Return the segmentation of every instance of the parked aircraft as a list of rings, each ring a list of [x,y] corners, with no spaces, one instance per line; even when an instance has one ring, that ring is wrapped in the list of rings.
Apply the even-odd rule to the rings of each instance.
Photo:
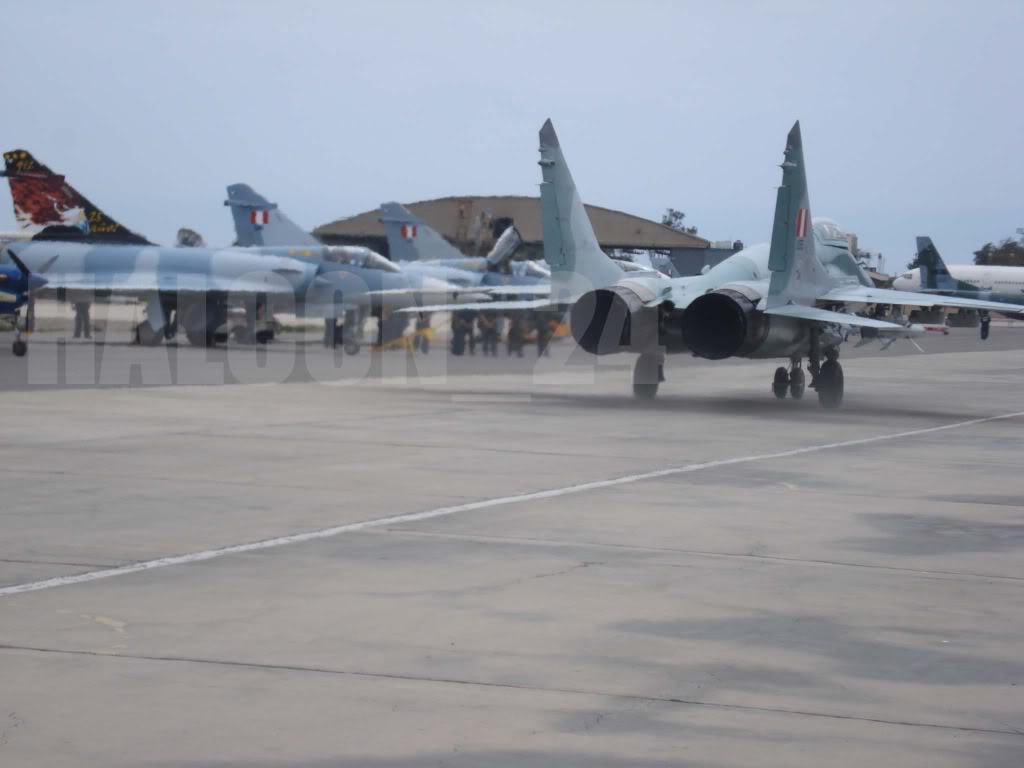
[[[372,252],[348,253],[323,246],[250,250],[240,248],[160,247],[115,221],[24,149],[5,153],[5,168],[19,225],[33,234],[31,241],[7,243],[5,250],[22,259],[33,271],[46,264],[47,293],[72,301],[90,301],[98,295],[135,296],[146,303],[146,321],[136,327],[136,337],[143,344],[155,344],[174,335],[180,325],[192,344],[207,345],[222,337],[229,304],[246,307],[248,337],[266,341],[255,333],[257,316],[284,309],[311,317],[338,318],[353,307],[405,307],[426,301],[447,300],[453,287],[437,282],[411,280],[381,257],[373,258]]]
[[[416,311],[422,305],[440,301],[469,301],[486,297],[481,294],[467,293],[465,284],[448,280],[443,276],[405,269],[369,248],[362,246],[326,246],[286,216],[279,208],[246,184],[237,183],[227,186],[227,198],[224,204],[230,208],[236,230],[236,244],[242,248],[273,256],[284,256],[316,261],[347,273],[349,282],[364,282],[367,288],[361,292],[352,285],[342,286],[347,292],[350,309],[368,310],[381,319],[385,312],[406,308]],[[343,330],[335,323],[335,339],[339,342]],[[384,330],[382,321],[379,326],[379,336]]]
[[[423,220],[398,203],[388,202],[380,205],[381,221],[385,230],[391,258],[405,270],[435,276],[466,287],[478,288],[505,295],[547,295],[550,290],[550,271],[543,265],[531,260],[514,262],[509,260],[522,241],[514,226],[508,227],[500,236],[491,252],[485,257],[471,257],[463,254]]]
[[[541,196],[543,213],[545,257],[553,271],[552,300],[570,306],[571,330],[579,345],[593,354],[639,352],[633,379],[634,394],[641,398],[653,398],[663,377],[664,354],[684,351],[713,361],[733,357],[787,359],[788,365],[776,369],[771,386],[776,397],[802,397],[807,385],[802,362],[807,359],[811,386],[826,409],[840,406],[844,395],[844,374],[838,359],[840,345],[852,334],[866,332],[884,340],[920,335],[925,328],[852,314],[850,307],[871,305],[950,306],[1012,312],[1016,308],[1007,304],[874,288],[823,253],[820,258],[812,224],[800,127],[797,122],[787,136],[782,184],[778,190],[771,244],[743,249],[698,277],[657,280],[623,274],[600,248],[572,178],[551,120],[540,129]]]
[[[902,290],[916,290],[927,293],[1002,302],[1017,305],[1024,305],[1024,267],[992,265],[955,265],[947,266],[930,237],[922,236],[917,238],[917,253],[919,266],[901,275],[894,280],[893,287]],[[981,320],[981,339],[987,339],[989,328],[989,316],[983,313]],[[1021,317],[1016,313],[1010,313],[1010,317]]]

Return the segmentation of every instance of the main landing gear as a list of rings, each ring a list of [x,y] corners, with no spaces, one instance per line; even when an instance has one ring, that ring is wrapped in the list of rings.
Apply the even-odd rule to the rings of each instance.
[[[801,367],[802,363],[800,359],[795,359],[788,370],[783,366],[776,369],[771,390],[777,398],[783,399],[788,395],[796,400],[803,399],[806,387],[805,373]]]
[[[635,364],[633,375],[633,391],[636,399],[645,400],[653,400],[656,396],[660,382],[665,381],[664,372],[664,356],[656,353],[644,353],[639,356]]]
[[[817,392],[820,406],[827,409],[837,409],[842,405],[844,394],[844,376],[842,367],[838,360],[838,348],[828,347],[823,350],[819,350],[816,337],[813,337],[808,363],[808,369],[811,375],[810,387]],[[772,386],[772,392],[778,399],[784,399],[788,395],[798,400],[803,397],[807,385],[799,357],[791,361],[790,368],[780,367],[775,370]],[[822,356],[826,359],[824,363],[819,362]]]

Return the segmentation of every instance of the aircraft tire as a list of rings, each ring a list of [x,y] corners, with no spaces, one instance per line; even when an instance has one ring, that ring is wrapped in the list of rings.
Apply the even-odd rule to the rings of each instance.
[[[844,377],[842,368],[837,360],[827,360],[822,366],[817,378],[817,388],[819,403],[822,407],[830,410],[837,409],[842,405],[844,394]]]
[[[24,340],[18,339],[13,342],[12,347],[12,352],[15,357],[23,357],[27,354],[28,346]]]
[[[360,343],[354,340],[346,340],[344,343],[344,352],[349,355],[354,355],[358,353],[360,349]]]
[[[136,325],[135,336],[139,345],[150,347],[159,345],[164,339],[164,333],[154,331],[151,325],[147,320]]]
[[[661,371],[661,359],[658,355],[648,354],[641,354],[635,363],[633,378],[633,392],[636,399],[649,401],[655,399],[662,376]]]
[[[779,399],[784,399],[787,395],[789,390],[790,380],[787,369],[783,367],[778,367],[775,372],[772,387],[773,394]]]
[[[789,388],[790,396],[795,400],[799,400],[803,398],[806,387],[805,375],[803,369],[795,369],[790,373],[789,382]]]

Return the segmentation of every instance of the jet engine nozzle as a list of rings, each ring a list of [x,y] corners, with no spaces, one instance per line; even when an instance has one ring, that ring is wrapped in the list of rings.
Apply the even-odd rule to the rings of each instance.
[[[687,346],[695,356],[713,360],[719,360],[734,356],[747,356],[764,342],[770,327],[770,318],[756,310],[756,303],[738,291],[727,289],[721,289],[703,295],[692,301],[682,314],[682,334]]]
[[[645,307],[643,298],[628,286],[620,284],[584,293],[572,306],[570,316],[570,327],[575,340],[586,351],[595,355],[600,355],[631,351],[640,351],[652,348],[658,344],[658,317],[656,309]]]

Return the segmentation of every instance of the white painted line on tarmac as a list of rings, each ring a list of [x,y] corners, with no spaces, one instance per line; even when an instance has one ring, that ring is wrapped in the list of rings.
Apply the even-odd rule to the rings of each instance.
[[[0,588],[0,597],[84,583],[157,569],[210,560],[230,555],[252,552],[338,536],[342,534],[414,522],[519,503],[542,500],[721,467],[785,458],[942,432],[1003,420],[1024,417],[1023,411],[914,430],[816,445],[776,452],[690,464],[545,490],[483,500],[418,512],[345,524],[327,528],[252,542],[149,560],[111,568],[107,568]]]

